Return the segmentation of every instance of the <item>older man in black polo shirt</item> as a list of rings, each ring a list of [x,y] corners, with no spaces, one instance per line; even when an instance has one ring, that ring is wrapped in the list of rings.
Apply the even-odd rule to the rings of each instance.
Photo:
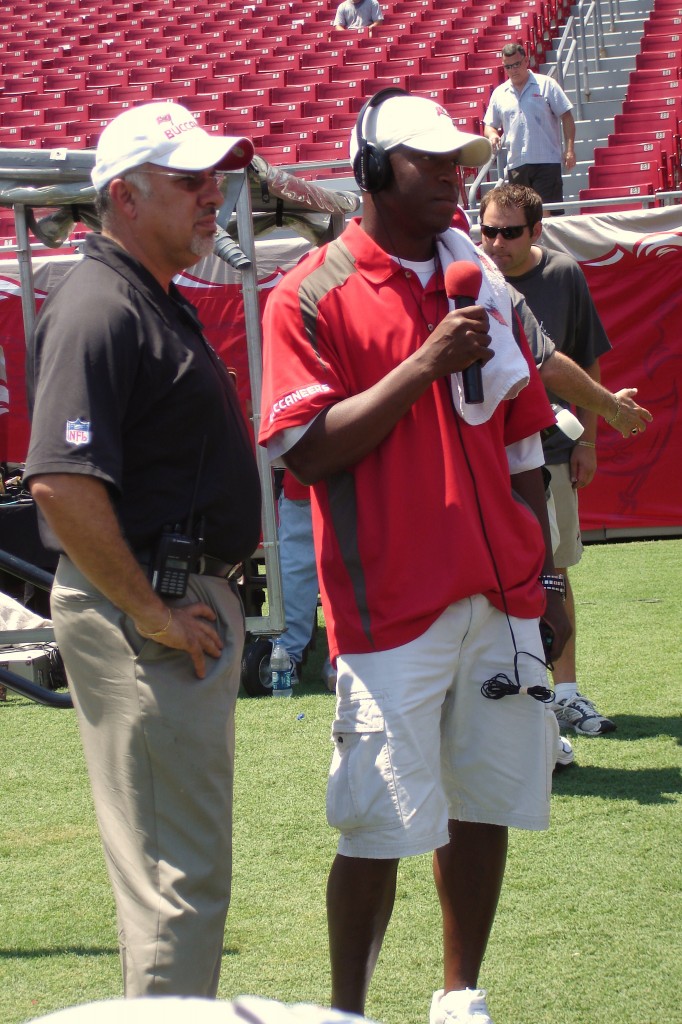
[[[72,690],[117,909],[125,995],[216,995],[230,889],[234,713],[244,632],[242,608],[232,578],[237,564],[254,550],[260,533],[260,490],[254,454],[231,379],[205,339],[193,308],[172,284],[173,276],[212,251],[221,196],[216,171],[245,167],[254,151],[248,139],[209,136],[186,109],[173,103],[151,103],[123,112],[101,133],[92,178],[98,193],[103,233],[88,237],[84,258],[44,303],[30,348],[29,387],[34,419],[25,475],[41,514],[44,541],[61,553],[52,595],[53,624]],[[181,537],[168,545],[170,531]]]

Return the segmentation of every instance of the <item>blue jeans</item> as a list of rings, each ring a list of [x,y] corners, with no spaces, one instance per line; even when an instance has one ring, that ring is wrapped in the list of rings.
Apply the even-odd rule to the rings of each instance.
[[[282,640],[290,656],[297,662],[301,661],[303,652],[311,638],[315,621],[319,589],[312,532],[311,501],[287,499],[282,493],[279,500],[279,548],[286,627]]]

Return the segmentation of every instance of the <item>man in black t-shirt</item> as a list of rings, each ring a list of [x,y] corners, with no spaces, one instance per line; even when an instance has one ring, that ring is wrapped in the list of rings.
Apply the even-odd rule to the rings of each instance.
[[[98,196],[103,233],[88,237],[84,258],[44,303],[30,347],[28,381],[33,420],[25,477],[41,514],[44,542],[61,553],[51,599],[55,634],[69,676],[117,910],[125,995],[216,995],[230,892],[234,713],[244,635],[243,610],[233,581],[239,563],[256,549],[260,527],[260,489],[254,454],[230,376],[206,341],[195,312],[172,283],[174,275],[212,252],[221,193],[216,172],[245,167],[254,152],[249,140],[208,135],[185,108],[165,101],[128,109],[106,127],[99,141],[92,177]],[[188,542],[167,553],[166,568],[189,573],[185,594],[161,587],[153,572],[170,529],[185,534]]]
[[[480,209],[482,248],[513,287],[523,295],[530,309],[559,352],[579,366],[595,385],[600,385],[599,358],[609,351],[611,346],[589,292],[585,277],[577,262],[566,254],[547,250],[540,245],[543,209],[539,194],[527,186],[504,184],[485,194]],[[559,430],[543,442],[544,457],[552,476],[551,486],[560,541],[553,552],[557,569],[566,579],[566,608],[574,630],[560,657],[554,658],[555,712],[560,725],[584,735],[597,736],[615,731],[617,724],[599,712],[592,701],[579,691],[576,670],[576,630],[574,600],[567,569],[581,560],[582,548],[578,510],[578,490],[590,484],[596,470],[596,444],[597,414],[594,402],[576,405],[576,413],[585,431],[576,443]],[[635,389],[626,389],[610,397],[611,409],[605,420],[621,432],[643,433],[652,416],[634,402]],[[567,407],[571,404],[549,389],[551,402]],[[551,379],[543,374],[546,387],[551,389]]]

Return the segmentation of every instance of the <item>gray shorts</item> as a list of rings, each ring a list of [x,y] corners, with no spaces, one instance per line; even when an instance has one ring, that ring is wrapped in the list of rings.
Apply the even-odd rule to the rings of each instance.
[[[570,463],[563,463],[548,466],[551,476],[551,490],[554,500],[559,538],[559,543],[554,552],[554,563],[557,568],[567,568],[578,563],[582,557],[583,547],[580,528],[577,489],[572,487],[570,477]]]

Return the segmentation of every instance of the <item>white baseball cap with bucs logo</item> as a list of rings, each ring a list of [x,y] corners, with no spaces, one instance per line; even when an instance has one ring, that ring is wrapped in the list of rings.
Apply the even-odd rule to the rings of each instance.
[[[145,104],[125,110],[105,127],[97,144],[95,164],[91,174],[93,184],[98,191],[113,179],[145,163],[180,171],[200,171],[212,168],[223,170],[238,170],[248,165],[254,154],[253,144],[248,138],[213,135],[204,130],[191,112],[179,104],[164,101]]]
[[[458,152],[458,163],[468,167],[479,167],[490,160],[492,150],[487,138],[459,131],[444,107],[428,98],[405,94],[390,97],[367,111],[362,128],[362,133],[365,138],[385,151],[389,151],[401,145],[420,152],[438,154]],[[351,163],[357,151],[357,132],[353,128],[351,136]]]

